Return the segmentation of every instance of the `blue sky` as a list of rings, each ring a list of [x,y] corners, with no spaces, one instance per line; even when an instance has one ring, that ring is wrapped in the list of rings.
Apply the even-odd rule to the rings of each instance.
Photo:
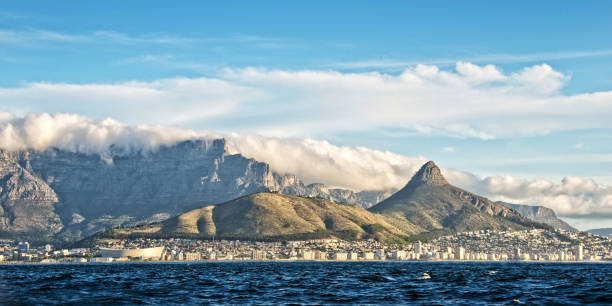
[[[21,117],[30,112],[69,112],[100,119],[110,117],[132,124],[160,124],[223,133],[236,132],[297,139],[309,137],[328,141],[336,146],[358,146],[433,159],[445,167],[469,171],[480,176],[511,175],[528,179],[560,180],[567,175],[593,179],[600,185],[612,185],[612,123],[608,123],[612,101],[604,95],[612,90],[612,1],[515,1],[511,3],[496,1],[398,1],[378,2],[356,1],[258,2],[250,1],[222,2],[184,1],[172,6],[160,1],[107,1],[99,2],[67,1],[14,1],[0,4],[0,109]],[[357,113],[351,110],[351,85],[358,89],[382,82],[391,89],[381,93],[376,90],[362,94],[386,108],[397,104],[395,86],[407,69],[420,77],[428,73],[414,68],[420,63],[463,78],[463,83],[443,96],[423,91],[445,101],[436,107],[444,117],[437,121],[435,113],[420,113],[427,100],[409,110],[405,122],[391,112],[377,120],[374,108]],[[514,106],[487,109],[472,118],[462,112],[463,95],[493,100],[509,91],[513,94],[496,102],[515,101],[522,95],[528,103]],[[142,100],[132,102],[134,88],[165,92],[166,96],[147,106],[151,112],[142,111]],[[487,64],[496,68],[486,81],[475,81],[456,62],[471,63],[467,70],[482,73]],[[96,89],[114,99],[113,103],[96,100],[96,91],[86,94],[91,85],[107,86]],[[350,90],[344,91],[319,90],[326,79]],[[545,75],[528,74],[529,67],[540,67]],[[327,102],[311,106],[324,99],[345,99],[341,104]],[[557,112],[553,103],[575,104]],[[196,80],[204,77],[205,83],[184,84],[180,80]],[[430,86],[439,86],[446,76],[440,74]],[[540,102],[551,110],[529,109]],[[596,100],[580,95],[602,93]],[[251,115],[262,109],[270,109],[269,114]],[[392,97],[382,102],[376,99],[379,95]],[[351,84],[353,75],[364,77]],[[447,116],[444,108],[457,109]],[[336,112],[337,120],[324,112]],[[171,120],[159,115],[167,111]],[[448,119],[451,128],[441,126]],[[202,92],[192,88],[206,86]],[[315,70],[316,76],[304,74]]]

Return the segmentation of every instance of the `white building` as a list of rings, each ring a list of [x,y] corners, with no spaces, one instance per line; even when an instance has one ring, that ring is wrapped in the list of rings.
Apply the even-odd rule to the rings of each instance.
[[[148,248],[138,249],[120,249],[100,248],[101,256],[102,257],[122,258],[125,257],[139,258],[148,259],[160,259],[164,248],[163,246],[161,247]]]
[[[333,254],[333,259],[338,260],[347,260],[348,256],[347,253],[343,252],[337,252]]]
[[[90,262],[103,263],[108,263],[113,262],[113,258],[111,257],[98,257],[94,258],[91,258]]]
[[[462,247],[458,247],[456,250],[454,258],[458,260],[464,260],[465,258],[465,249]]]

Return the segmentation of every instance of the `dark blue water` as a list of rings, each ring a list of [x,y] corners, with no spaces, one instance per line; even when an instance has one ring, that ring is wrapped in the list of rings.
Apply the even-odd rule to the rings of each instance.
[[[0,265],[0,303],[11,304],[71,303],[76,304],[160,304],[229,303],[233,304],[296,303],[326,304],[333,303],[374,304],[380,303],[465,304],[612,304],[612,264],[500,263],[398,262],[205,262],[180,264],[154,263],[35,265]]]

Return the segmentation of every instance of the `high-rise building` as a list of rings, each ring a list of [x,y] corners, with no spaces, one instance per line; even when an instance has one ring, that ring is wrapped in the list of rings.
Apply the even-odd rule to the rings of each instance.
[[[384,249],[377,249],[375,253],[375,259],[381,260],[385,260],[385,253]]]
[[[584,255],[583,246],[581,243],[579,246],[578,244],[577,251],[577,256],[576,260],[581,261],[584,259]]]
[[[420,241],[416,241],[418,242],[414,243],[413,247],[415,251],[415,253],[420,254],[422,254],[422,245]]]
[[[29,252],[30,245],[29,242],[25,241],[27,242],[19,242],[18,245],[18,249],[20,252],[27,253]]]
[[[462,247],[458,247],[456,250],[454,259],[455,258],[457,260],[464,260],[465,258],[465,249]]]

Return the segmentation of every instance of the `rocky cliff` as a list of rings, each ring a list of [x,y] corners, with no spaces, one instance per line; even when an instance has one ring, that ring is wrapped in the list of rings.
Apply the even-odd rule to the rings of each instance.
[[[564,221],[558,218],[553,210],[549,208],[542,206],[534,206],[519,204],[514,204],[498,201],[498,203],[516,210],[522,215],[534,221],[547,224],[552,226],[557,229],[560,229],[568,231],[577,232],[578,230],[574,228]]]
[[[320,184],[306,185],[294,175],[285,175],[274,172],[269,165],[237,154],[229,154],[224,139],[184,141],[171,146],[165,146],[153,151],[137,151],[125,152],[113,147],[103,154],[88,154],[49,149],[44,151],[0,152],[0,235],[11,237],[24,237],[35,240],[59,239],[65,241],[75,240],[107,228],[123,225],[162,220],[206,204],[219,203],[259,191],[274,191],[287,194],[316,197],[368,207],[384,196],[385,192],[355,192],[348,190],[329,188]]]

